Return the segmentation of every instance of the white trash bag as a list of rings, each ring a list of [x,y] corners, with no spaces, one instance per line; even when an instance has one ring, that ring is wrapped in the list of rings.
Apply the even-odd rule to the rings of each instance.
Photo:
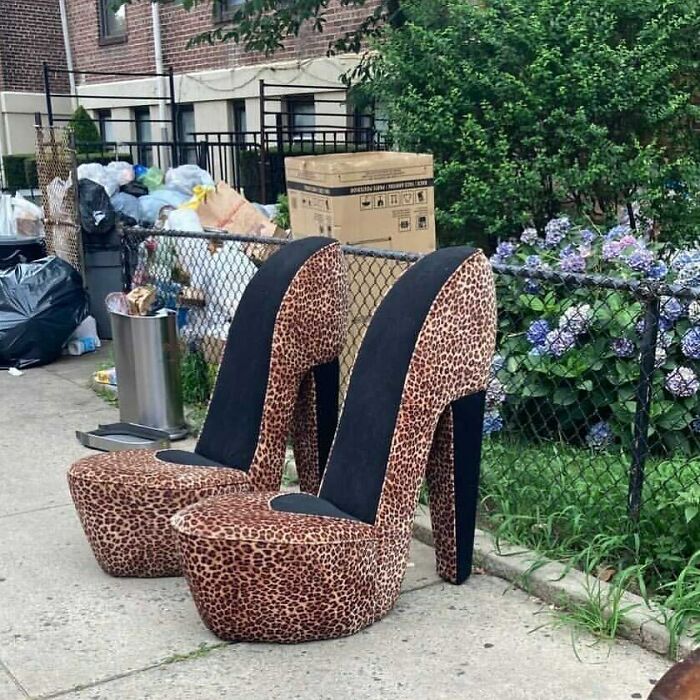
[[[214,186],[214,181],[210,174],[196,165],[192,164],[189,164],[169,169],[165,176],[165,186],[169,188],[177,190],[186,194],[192,196],[194,187],[198,185],[207,186]]]

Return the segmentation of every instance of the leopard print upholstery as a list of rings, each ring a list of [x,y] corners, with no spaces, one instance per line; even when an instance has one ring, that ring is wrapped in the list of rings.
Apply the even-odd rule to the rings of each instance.
[[[269,372],[258,441],[252,463],[246,472],[234,465],[211,467],[180,465],[161,461],[155,452],[140,450],[93,455],[76,462],[68,471],[68,483],[81,523],[98,562],[107,573],[116,576],[151,577],[180,575],[181,568],[169,519],[178,510],[207,496],[245,492],[255,489],[275,490],[280,487],[284,467],[287,439],[290,433],[297,399],[306,405],[309,395],[299,392],[302,381],[315,365],[328,362],[339,354],[345,339],[347,311],[347,275],[339,243],[330,241],[328,245],[315,252],[300,268],[286,291],[275,321]],[[307,449],[297,468],[307,484],[318,483],[319,464],[313,461],[318,454]],[[314,423],[307,426],[311,434],[307,439],[315,440]]]
[[[480,251],[466,259],[449,278],[436,297],[420,331],[406,377],[376,520],[373,525],[353,520],[277,511],[270,508],[271,494],[246,494],[211,498],[184,510],[172,518],[186,577],[201,617],[213,632],[224,639],[291,643],[342,636],[354,633],[384,616],[394,606],[406,568],[414,513],[438,421],[453,400],[485,389],[495,342],[496,320],[495,292],[491,268]],[[449,529],[447,507],[444,514],[437,515],[440,528]],[[438,567],[449,572],[450,561],[439,562]]]

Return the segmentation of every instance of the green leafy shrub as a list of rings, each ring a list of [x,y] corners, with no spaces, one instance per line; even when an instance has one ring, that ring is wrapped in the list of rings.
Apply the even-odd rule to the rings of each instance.
[[[79,106],[74,112],[69,121],[69,127],[72,129],[75,139],[77,150],[82,153],[86,153],[95,148],[95,144],[101,143],[101,138],[97,127],[92,119],[84,107]]]
[[[379,55],[371,64],[365,89],[388,109],[396,142],[401,149],[432,152],[436,159],[436,197],[441,241],[463,241],[466,233],[473,239],[483,235],[512,235],[520,226],[533,223],[541,233],[547,221],[563,210],[587,215],[607,225],[632,201],[638,201],[664,239],[678,241],[693,238],[700,215],[700,132],[691,127],[699,115],[697,100],[700,84],[700,4],[665,0],[454,0],[439,2],[411,0],[403,5],[407,23],[377,44]]]

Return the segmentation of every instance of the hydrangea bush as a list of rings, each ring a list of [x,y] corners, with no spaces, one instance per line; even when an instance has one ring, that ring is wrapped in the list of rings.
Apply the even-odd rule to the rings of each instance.
[[[631,441],[640,369],[640,352],[645,323],[643,305],[628,292],[536,280],[532,278],[502,274],[497,276],[499,299],[499,347],[493,365],[483,432],[489,436],[505,430],[537,438],[560,438],[599,451],[618,445],[628,446]],[[600,274],[630,279],[662,280],[687,286],[700,286],[700,249],[665,252],[624,223],[606,231],[573,226],[566,216],[548,222],[542,237],[533,229],[526,229],[518,240],[501,242],[491,260],[527,269]],[[655,451],[693,453],[696,447],[693,437],[700,430],[700,304],[669,297],[662,299],[656,352],[649,439]]]

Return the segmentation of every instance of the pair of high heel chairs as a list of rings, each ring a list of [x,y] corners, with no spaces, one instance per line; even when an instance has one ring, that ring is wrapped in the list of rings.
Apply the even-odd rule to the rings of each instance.
[[[215,634],[226,640],[292,642],[339,637],[356,632],[387,614],[397,599],[406,565],[421,482],[427,477],[438,572],[446,580],[461,584],[470,574],[478,488],[484,394],[495,342],[495,292],[490,266],[482,252],[464,247],[445,248],[420,259],[395,283],[372,318],[353,368],[342,415],[338,423],[339,354],[344,344],[348,306],[346,272],[341,247],[332,239],[315,237],[289,243],[265,263],[246,288],[235,315],[204,426],[194,452],[172,450],[105,453],[75,462],[68,474],[70,490],[87,538],[101,567],[111,575],[150,577],[184,574],[202,619]],[[279,494],[287,439],[291,434],[302,493]]]

